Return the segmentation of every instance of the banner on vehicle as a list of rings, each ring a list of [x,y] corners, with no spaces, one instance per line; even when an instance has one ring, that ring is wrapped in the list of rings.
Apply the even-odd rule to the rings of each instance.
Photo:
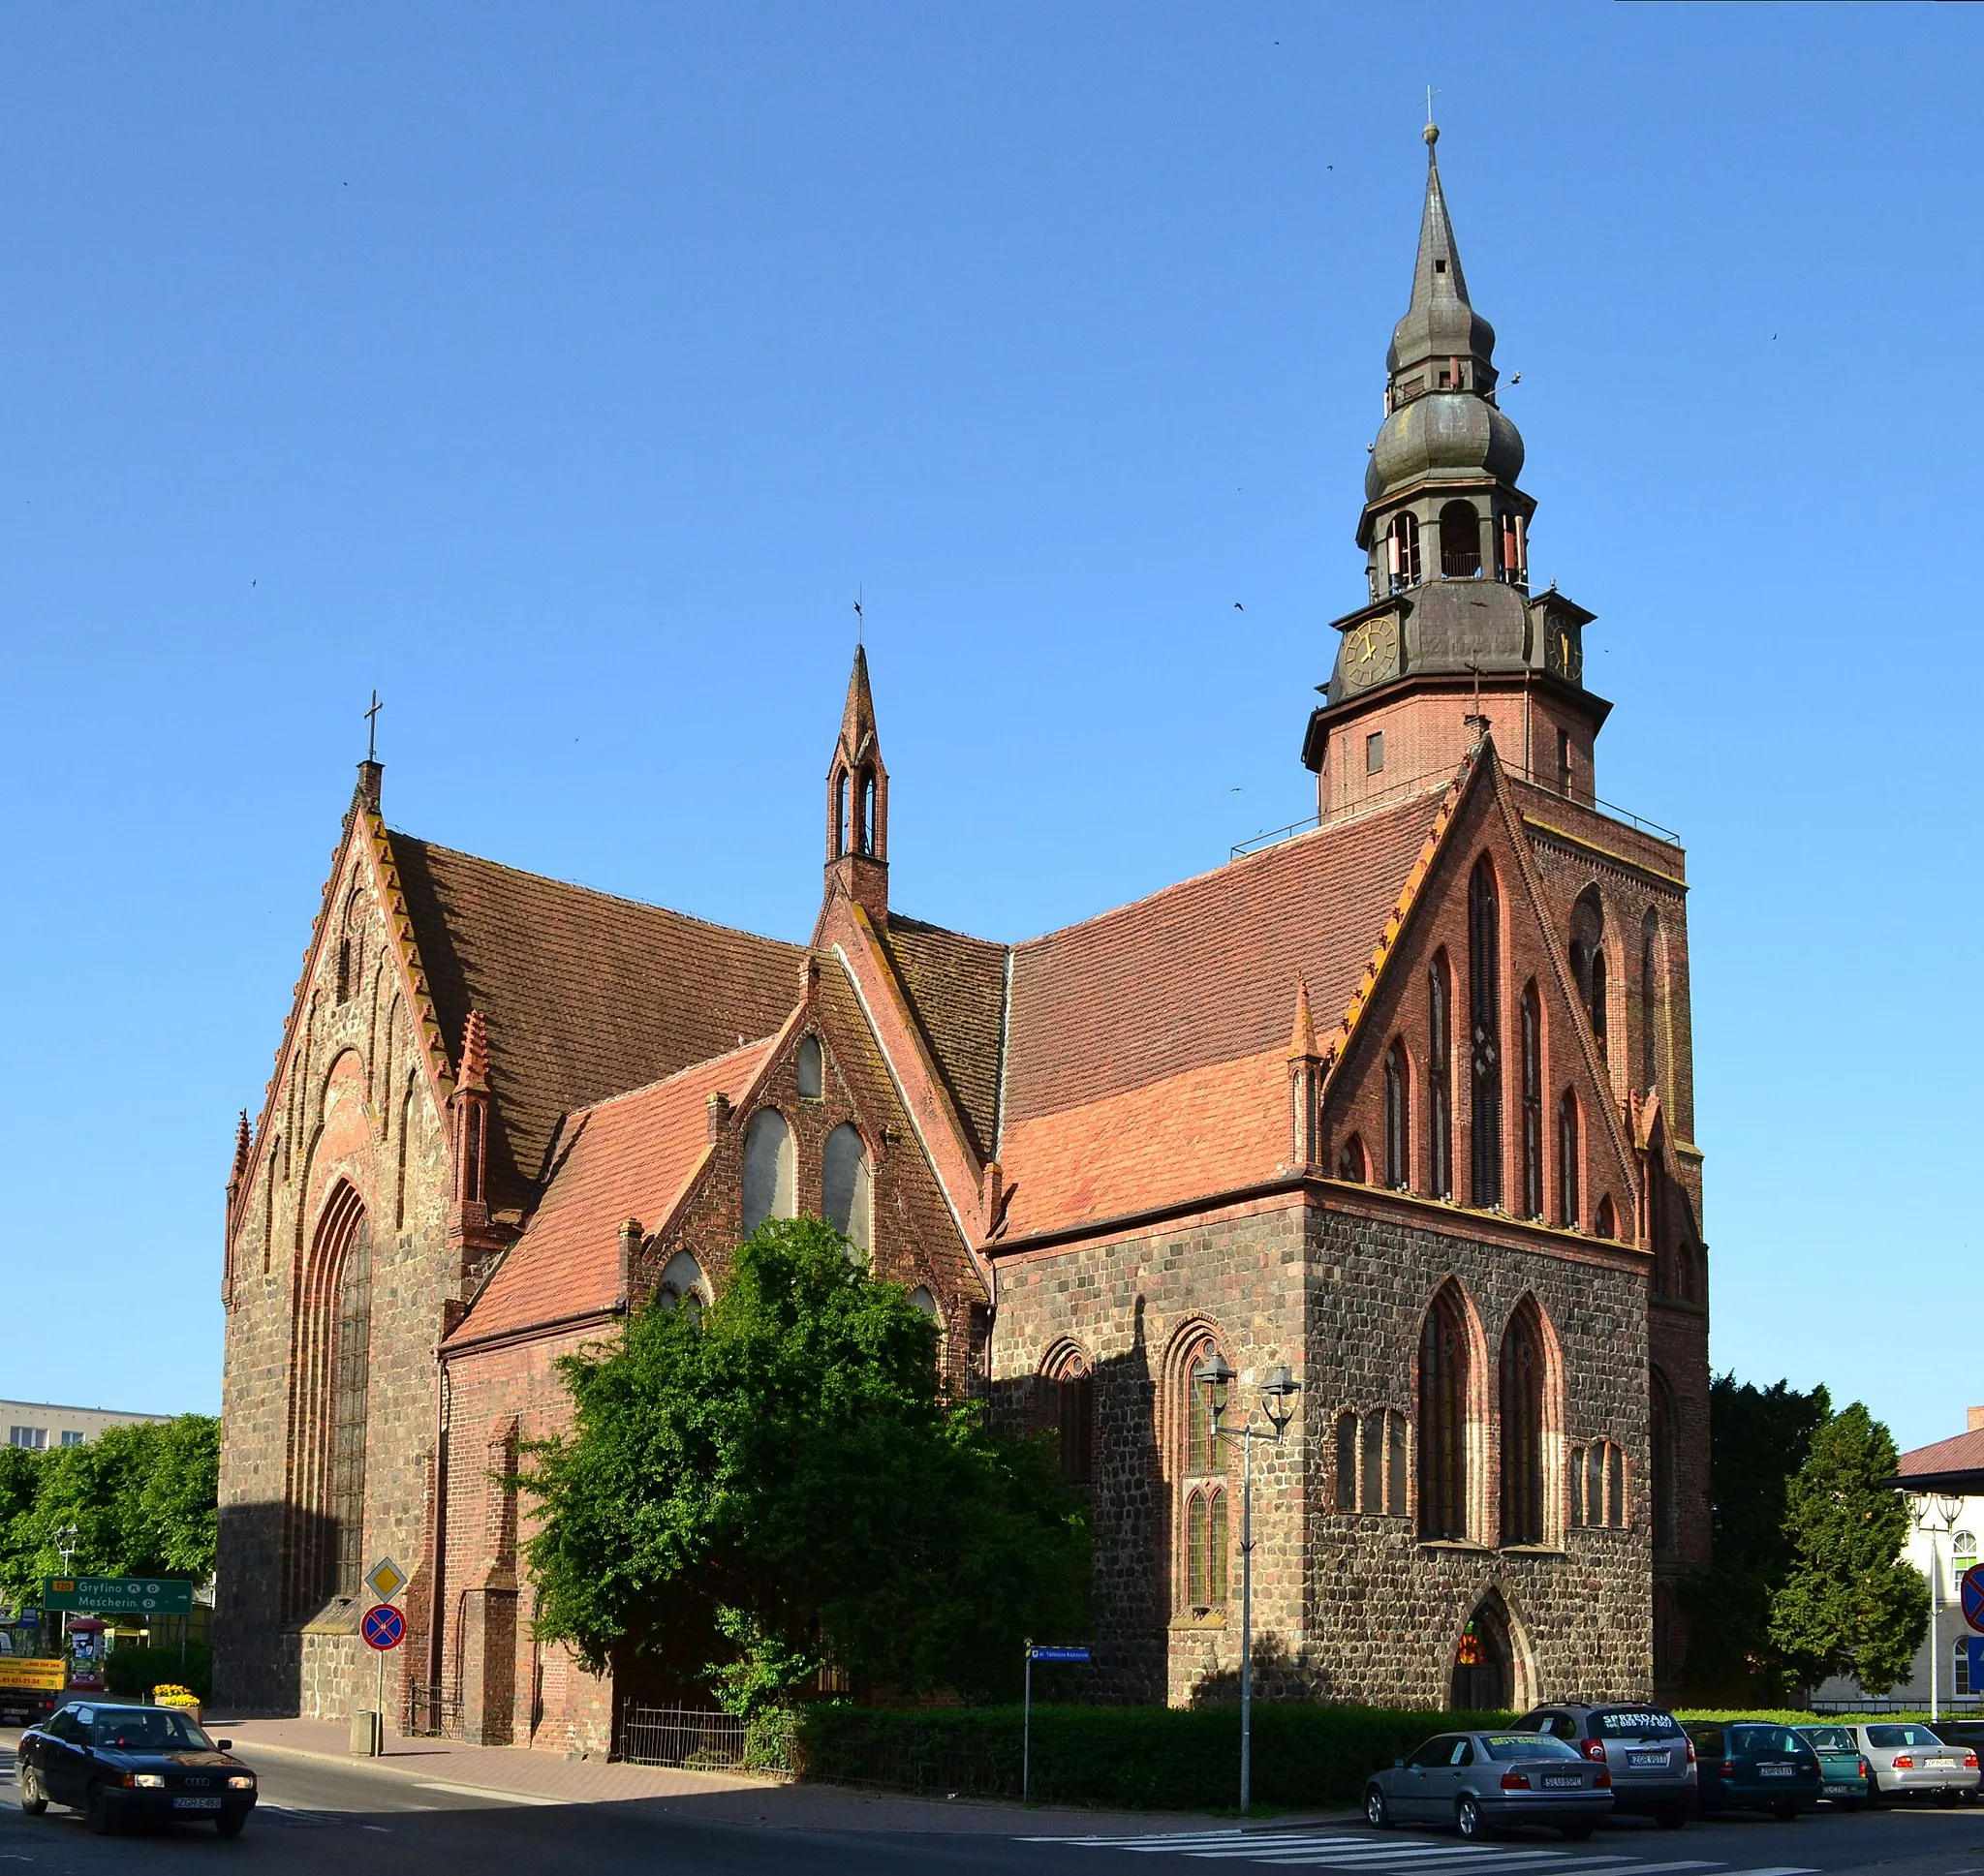
[[[67,1683],[67,1662],[61,1659],[24,1658],[0,1656],[0,1687],[58,1693],[65,1690]]]

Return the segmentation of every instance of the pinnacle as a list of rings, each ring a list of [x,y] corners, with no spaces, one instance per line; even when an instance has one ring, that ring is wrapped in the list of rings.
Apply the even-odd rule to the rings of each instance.
[[[487,1092],[488,1060],[485,1019],[480,1011],[471,1011],[465,1021],[458,1084],[462,1089],[477,1092]]]
[[[1309,1061],[1318,1059],[1319,1055],[1310,1000],[1305,979],[1298,978],[1297,996],[1288,1057],[1289,1061]]]

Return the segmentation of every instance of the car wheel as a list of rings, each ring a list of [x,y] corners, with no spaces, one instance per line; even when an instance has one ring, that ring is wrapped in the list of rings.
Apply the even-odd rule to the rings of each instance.
[[[115,1833],[115,1822],[109,1798],[102,1786],[93,1784],[88,1791],[84,1811],[86,1828],[94,1834],[105,1835]]]
[[[1477,1800],[1472,1794],[1463,1794],[1458,1801],[1456,1811],[1456,1828],[1461,1837],[1468,1841],[1477,1841],[1487,1834],[1486,1823]]]
[[[231,1813],[225,1811],[217,1815],[215,1822],[220,1835],[225,1838],[234,1838],[241,1834],[248,1817],[248,1812],[244,1810]]]
[[[1586,1821],[1580,1823],[1559,1826],[1561,1835],[1567,1841],[1580,1842],[1589,1840],[1593,1836],[1596,1826],[1593,1822]]]
[[[1877,1808],[1883,1800],[1883,1796],[1876,1776],[1868,1780],[1864,1800],[1866,1808],[1871,1809]]]
[[[1689,1820],[1689,1808],[1682,1804],[1670,1804],[1661,1808],[1656,1815],[1656,1822],[1658,1829],[1669,1830],[1684,1829]]]
[[[1365,1820],[1370,1827],[1376,1830],[1390,1829],[1391,1820],[1385,1795],[1380,1786],[1374,1783],[1367,1787],[1364,1798],[1363,1810]]]
[[[38,1816],[46,1812],[48,1800],[40,1784],[38,1775],[32,1767],[23,1763],[17,1763],[16,1777],[20,1809],[25,1815]]]

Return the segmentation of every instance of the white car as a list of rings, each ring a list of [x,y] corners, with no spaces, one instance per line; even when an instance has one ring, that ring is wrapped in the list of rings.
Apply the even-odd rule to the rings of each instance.
[[[1869,1721],[1850,1728],[1872,1771],[1867,1799],[1870,1806],[1905,1797],[1930,1795],[1945,1806],[1976,1794],[1980,1779],[1979,1756],[1973,1749],[1945,1742],[1928,1726],[1920,1723]]]

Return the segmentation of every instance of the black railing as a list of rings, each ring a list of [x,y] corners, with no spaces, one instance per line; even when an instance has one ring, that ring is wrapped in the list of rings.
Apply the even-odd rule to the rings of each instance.
[[[409,1680],[404,1687],[401,1732],[404,1737],[442,1738],[455,1739],[462,1738],[462,1704],[458,1690]]]
[[[743,1769],[750,1761],[750,1732],[744,1719],[715,1711],[648,1706],[629,1700],[622,1704],[616,1757],[626,1762],[659,1767],[715,1770]]]

